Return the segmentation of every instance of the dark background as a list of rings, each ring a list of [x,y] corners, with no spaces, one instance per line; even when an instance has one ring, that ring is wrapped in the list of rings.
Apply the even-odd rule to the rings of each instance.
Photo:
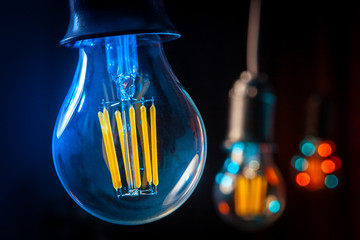
[[[166,1],[169,17],[182,34],[182,38],[164,45],[169,60],[177,76],[194,100],[203,116],[208,136],[208,152],[207,163],[201,180],[194,193],[182,207],[164,219],[143,226],[120,226],[100,221],[86,213],[69,198],[58,179],[52,162],[51,143],[53,127],[61,104],[71,83],[77,61],[77,51],[59,47],[58,43],[66,32],[69,14],[67,1],[61,0],[18,1],[2,1],[0,8],[0,67],[0,99],[1,103],[0,132],[0,239],[118,239],[131,236],[204,237],[231,237],[250,239],[360,239],[360,158],[358,152],[360,141],[360,11],[348,1],[315,1],[264,1],[262,11],[262,22],[260,39],[260,71],[267,73],[275,88],[277,95],[275,137],[278,147],[276,162],[283,174],[287,188],[287,207],[282,217],[270,227],[260,232],[247,233],[238,231],[222,222],[215,211],[211,196],[213,181],[225,158],[220,146],[226,135],[228,107],[227,96],[233,82],[246,67],[245,61],[247,24],[249,1]],[[334,100],[337,112],[331,138],[337,143],[337,153],[343,160],[341,183],[336,190],[311,193],[295,188],[289,160],[297,151],[298,145],[304,136],[307,98],[314,92],[319,92]]]

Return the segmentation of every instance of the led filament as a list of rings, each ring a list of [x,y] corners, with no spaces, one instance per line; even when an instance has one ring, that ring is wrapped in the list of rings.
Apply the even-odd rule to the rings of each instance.
[[[146,101],[142,100],[130,105],[129,109],[123,109],[122,112],[116,110],[114,115],[121,153],[122,160],[118,161],[115,146],[115,140],[113,136],[110,120],[109,113],[105,106],[102,111],[98,111],[98,115],[103,137],[103,143],[105,147],[105,154],[104,156],[105,162],[109,169],[113,186],[117,193],[118,197],[127,195],[150,194],[155,194],[157,191],[156,186],[159,184],[157,162],[157,148],[156,125],[156,109],[153,100],[150,109],[150,127],[147,118],[147,110],[145,106]],[[140,115],[140,120],[136,121],[135,107]],[[121,175],[125,175],[125,179],[121,180]],[[142,156],[142,161],[139,160],[139,156]],[[127,184],[123,187],[123,182]]]
[[[242,216],[247,216],[254,217],[264,212],[265,204],[265,200],[267,188],[267,182],[266,177],[262,176],[257,176],[252,179],[248,179],[243,176],[239,176],[236,185],[234,195],[234,199],[235,213],[239,216],[244,217]]]
[[[324,188],[328,188],[330,189],[338,187],[339,180],[337,175],[337,171],[341,166],[341,162],[340,158],[334,155],[335,149],[335,144],[330,141],[325,141],[318,138],[307,138],[301,142],[299,147],[301,154],[297,155],[293,157],[291,162],[293,167],[297,172],[295,179],[296,184],[301,187],[305,188],[309,190],[320,190]]]
[[[279,172],[273,164],[272,161],[269,144],[263,144],[248,142],[237,142],[232,147],[229,158],[225,162],[223,168],[217,175],[215,179],[214,192],[214,198],[217,210],[224,219],[240,229],[253,230],[263,227],[272,222],[280,216],[285,207],[284,189]]]
[[[99,120],[101,127],[105,149],[104,157],[110,173],[113,186],[116,191],[118,197],[128,195],[135,196],[139,194],[155,194],[157,191],[156,186],[158,185],[157,152],[156,119],[156,109],[154,103],[154,99],[148,100],[138,100],[134,98],[136,87],[135,81],[138,77],[138,68],[137,43],[135,35],[127,35],[119,38],[108,38],[106,42],[107,69],[110,76],[116,86],[118,102],[102,102],[103,110],[98,112]],[[110,108],[114,108],[113,119],[116,124],[120,153],[120,162],[118,159],[115,147],[115,140],[113,136],[109,113],[106,107],[108,104]],[[146,104],[151,102],[150,113],[150,127],[148,120]],[[125,178],[121,179],[122,174]]]

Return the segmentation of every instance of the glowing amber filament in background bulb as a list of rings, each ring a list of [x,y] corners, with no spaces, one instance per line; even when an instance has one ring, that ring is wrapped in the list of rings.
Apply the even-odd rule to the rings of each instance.
[[[223,167],[220,172],[216,175],[213,190],[213,195],[216,209],[222,219],[231,225],[241,230],[248,231],[256,231],[272,223],[280,217],[286,205],[284,183],[280,172],[274,163],[272,157],[273,145],[268,143],[248,142],[237,142],[229,150],[228,157],[225,159]]]
[[[325,177],[322,171],[321,170],[321,159],[313,157],[308,159],[309,165],[307,171],[310,177],[310,183],[309,187],[310,187],[315,190],[324,188],[324,177]]]
[[[267,191],[267,182],[266,177],[259,175],[251,179],[248,179],[243,176],[238,177],[234,195],[235,213],[239,216],[256,216],[262,214],[264,210],[265,206],[265,199]]]

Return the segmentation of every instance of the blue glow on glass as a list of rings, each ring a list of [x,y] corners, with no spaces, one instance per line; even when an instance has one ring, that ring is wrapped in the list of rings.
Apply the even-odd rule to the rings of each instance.
[[[264,92],[262,95],[262,97],[264,101],[265,102],[269,104],[273,104],[274,103],[276,98],[275,97],[273,93],[268,92]]]
[[[222,173],[220,173],[216,175],[215,180],[217,184],[220,184],[222,179],[224,176],[224,174]]]
[[[221,185],[227,188],[228,187],[232,186],[233,182],[233,179],[231,177],[227,175],[223,175],[223,176],[220,183]]]
[[[280,202],[276,200],[274,200],[270,202],[268,207],[270,212],[273,213],[277,213],[280,209]]]
[[[326,187],[330,188],[331,189],[332,189],[338,186],[338,184],[339,180],[338,180],[337,176],[333,175],[329,175],[325,177],[325,183]]]
[[[234,144],[232,148],[232,152],[235,154],[242,154],[244,150],[245,146],[244,143],[240,142],[238,142]]]
[[[156,33],[145,35],[124,35],[78,41],[79,53],[78,66],[71,86],[59,112],[53,135],[52,149],[55,168],[61,183],[76,203],[89,213],[103,220],[117,224],[134,225],[152,222],[168,215],[181,206],[193,192],[199,181],[204,168],[207,148],[205,128],[200,114],[191,98],[179,83],[165,57],[160,38]],[[228,186],[230,180],[225,177],[223,183]]]
[[[128,100],[134,96],[135,92],[135,81],[138,74],[138,61],[137,44],[136,35],[125,35],[118,37],[106,38],[106,51],[107,69],[111,77],[117,84],[117,94],[119,99]]]
[[[71,87],[72,93],[67,96],[64,102],[67,105],[63,105],[59,113],[59,118],[57,125],[58,125],[56,133],[57,138],[60,138],[63,132],[67,126],[75,110],[81,99],[80,98],[84,90],[85,78],[86,78],[87,66],[88,60],[87,55],[84,50],[81,49],[79,52],[79,58],[78,67],[75,74],[73,81],[73,85]]]
[[[226,159],[224,163],[224,167],[227,168],[227,167],[230,163],[232,161],[231,158],[226,158]]]
[[[313,143],[309,141],[303,141],[300,146],[300,149],[303,155],[308,156],[310,156],[314,154],[315,152],[315,147]]]
[[[248,142],[246,146],[246,152],[245,152],[247,160],[250,161],[255,159],[255,161],[258,157],[258,153],[260,152],[259,149],[259,145],[258,143]]]
[[[239,171],[240,167],[238,163],[232,161],[232,162],[229,163],[227,167],[227,171],[232,174],[235,174]]]
[[[81,100],[79,105],[78,112],[80,112],[83,106],[85,99],[86,96],[85,93],[84,93]]]

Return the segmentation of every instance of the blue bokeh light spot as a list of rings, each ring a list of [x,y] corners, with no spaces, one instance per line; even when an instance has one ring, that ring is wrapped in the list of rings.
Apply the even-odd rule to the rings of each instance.
[[[232,174],[235,174],[239,171],[240,167],[238,163],[232,161],[232,162],[229,163],[227,167],[227,171]]]
[[[329,175],[325,177],[325,183],[326,187],[330,188],[331,189],[332,189],[338,186],[338,184],[339,180],[338,180],[337,176],[333,175]]]
[[[245,146],[244,147],[244,143],[240,142],[238,142],[234,144],[232,148],[232,152],[235,154],[242,154],[244,150]]]
[[[313,143],[309,141],[303,141],[300,146],[300,149],[303,155],[308,156],[310,156],[314,154],[315,152],[315,147]]]
[[[276,213],[280,210],[280,206],[281,206],[279,201],[275,200],[274,200],[270,202],[268,207],[270,212],[272,213]]]
[[[224,176],[224,174],[222,173],[220,173],[216,175],[215,180],[217,184],[220,184],[222,179]]]
[[[227,187],[226,188],[231,186],[233,183],[233,181],[231,177],[226,175],[224,175],[221,180],[221,183],[220,183],[223,187]]]

